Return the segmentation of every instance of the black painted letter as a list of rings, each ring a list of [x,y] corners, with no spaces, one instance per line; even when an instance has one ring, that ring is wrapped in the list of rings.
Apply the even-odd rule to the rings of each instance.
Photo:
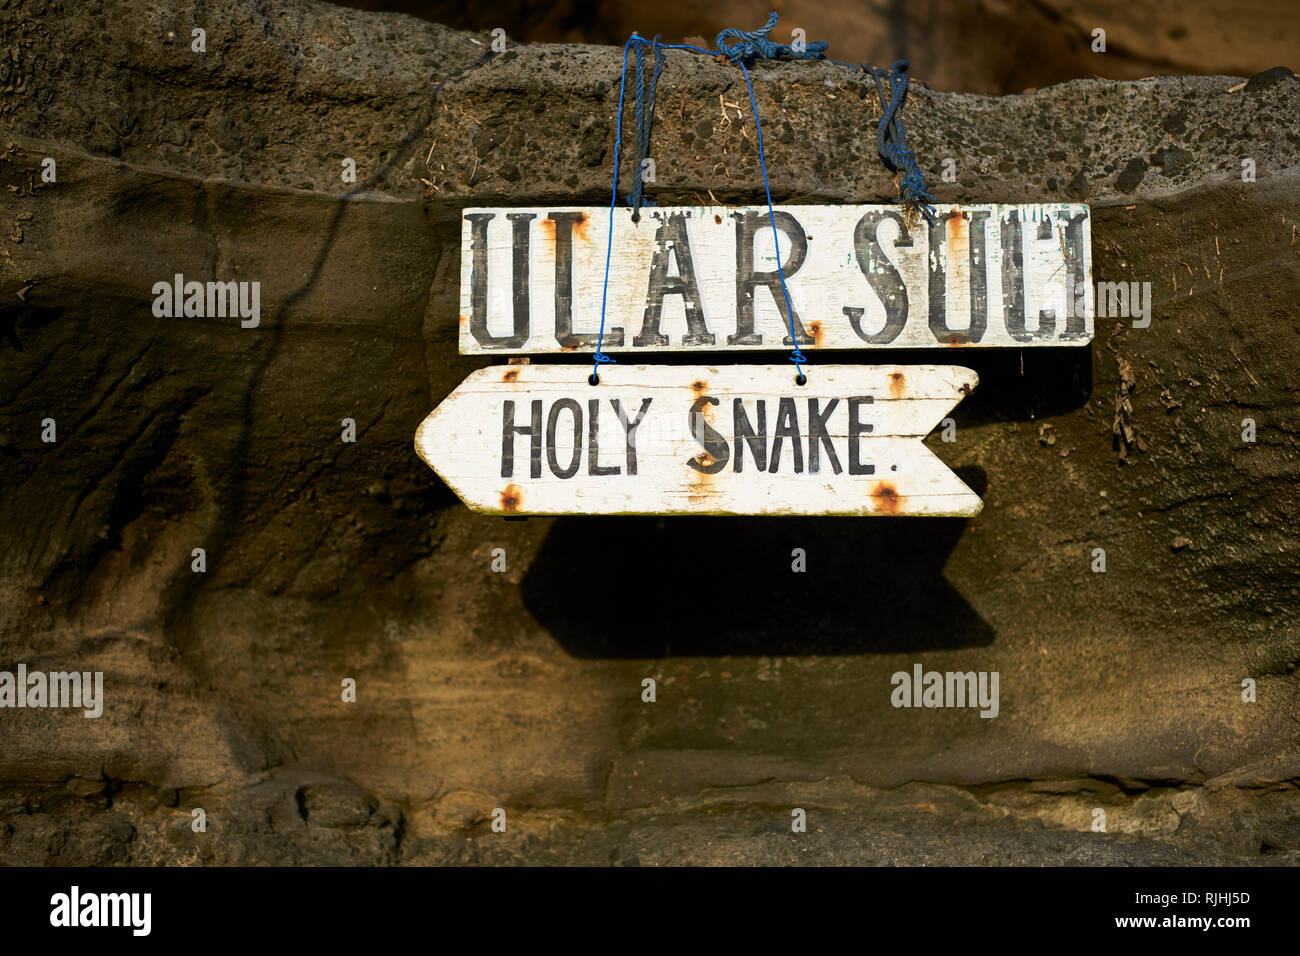
[[[742,472],[744,443],[748,444],[750,452],[754,459],[758,472],[766,471],[767,463],[766,405],[763,399],[757,399],[757,430],[751,425],[744,406],[744,400],[738,397],[734,399],[733,410],[733,430],[735,447],[734,458],[734,472]]]
[[[865,433],[871,433],[874,429],[874,424],[861,422],[858,417],[858,412],[861,405],[874,403],[874,396],[862,396],[848,398],[849,475],[867,475],[874,474],[875,470],[874,464],[862,464],[860,457],[859,440],[858,435]]]
[[[636,431],[652,402],[652,398],[646,397],[634,421],[629,422],[618,399],[610,399],[613,406],[625,431],[626,437],[627,475],[637,475],[636,438]]]
[[[530,463],[530,474],[533,479],[541,476],[542,410],[542,401],[534,400],[531,404],[531,426],[518,426],[514,425],[515,401],[506,399],[503,403],[503,426],[501,478],[512,477],[514,458],[514,433],[530,435],[531,440]]]
[[[988,212],[962,213],[951,211],[928,226],[929,246],[928,252],[929,274],[929,326],[937,341],[944,344],[963,344],[980,342],[987,327],[986,259],[984,221],[988,218]],[[949,234],[948,221],[956,216],[964,220],[968,214],[972,217],[967,231],[971,277],[971,304],[969,328],[965,330],[952,330],[947,323],[946,289],[948,249],[945,236]]]
[[[555,337],[561,347],[571,349],[597,348],[600,337],[598,333],[574,333],[572,308],[573,292],[573,226],[586,220],[583,212],[551,212],[547,218],[554,222],[556,265],[555,288]],[[618,326],[607,330],[604,343],[612,347],[619,347],[623,345],[624,330]]]
[[[773,436],[772,451],[768,472],[775,474],[779,469],[783,437],[792,439],[794,470],[796,474],[803,472],[803,457],[799,425],[794,398],[784,397],[779,400],[778,414]]]
[[[487,255],[487,231],[489,222],[495,217],[495,213],[479,213],[466,216],[471,225],[471,304],[470,331],[477,342],[485,349],[518,349],[524,345],[529,335],[529,252],[528,223],[536,214],[524,213],[507,214],[513,225],[513,301],[514,317],[513,334],[506,336],[493,336],[487,329],[488,270]]]
[[[797,315],[792,315],[782,290],[779,271],[759,272],[754,269],[754,244],[756,235],[761,228],[771,229],[771,218],[764,212],[732,213],[736,221],[737,259],[737,330],[727,340],[729,345],[762,345],[762,335],[755,332],[754,295],[757,285],[769,287],[787,330],[792,324],[800,345],[813,344],[814,340],[803,328]],[[787,258],[780,266],[787,282],[803,264],[807,253],[807,240],[803,228],[792,214],[778,210],[775,214],[776,225],[784,237],[781,246],[789,249]],[[795,344],[787,333],[783,344],[790,346]]]
[[[688,466],[704,474],[714,474],[725,468],[728,462],[730,452],[725,438],[708,424],[704,417],[702,410],[706,404],[715,406],[719,404],[719,399],[709,396],[701,396],[694,401],[689,412],[689,421],[691,433],[704,449],[706,456],[713,460],[705,464],[697,457],[688,460]]]
[[[594,476],[603,476],[621,474],[621,469],[617,466],[599,466],[598,461],[599,451],[598,428],[600,399],[589,399],[588,404],[588,474]]]
[[[895,247],[910,248],[913,243],[902,216],[897,211],[882,212],[870,212],[864,215],[855,228],[854,237],[855,255],[861,270],[884,307],[886,318],[885,326],[878,333],[868,334],[863,331],[861,322],[865,309],[845,306],[843,310],[857,335],[866,342],[873,344],[887,344],[895,340],[906,325],[909,309],[907,290],[901,276],[893,264],[885,255],[877,237],[880,224],[888,218],[897,222],[899,233]]]
[[[655,247],[650,271],[642,329],[632,340],[635,347],[669,345],[669,337],[659,332],[663,301],[667,295],[682,295],[688,330],[682,341],[685,346],[713,345],[716,337],[707,330],[690,249],[685,215],[681,213],[670,214],[665,221],[663,214],[653,213],[660,221],[655,237]],[[668,276],[668,267],[672,257],[676,257],[678,276]]]
[[[582,410],[577,401],[570,398],[564,398],[556,401],[552,406],[548,416],[546,434],[548,464],[553,474],[562,479],[568,479],[575,475],[580,465],[582,450]],[[556,443],[556,427],[559,415],[562,410],[569,410],[573,419],[573,451],[570,463],[563,468],[558,466]]]
[[[840,474],[842,470],[827,426],[827,422],[838,403],[839,399],[831,399],[824,412],[820,412],[818,398],[809,398],[809,434],[808,438],[809,448],[808,452],[809,472],[815,475],[820,470],[820,445],[824,443],[828,453],[833,473]]]

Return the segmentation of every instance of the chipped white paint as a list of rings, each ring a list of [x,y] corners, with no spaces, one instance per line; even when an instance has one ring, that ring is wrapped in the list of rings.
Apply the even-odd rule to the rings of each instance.
[[[1093,335],[1089,207],[1077,204],[937,206],[939,221],[934,227],[901,206],[777,206],[781,258],[803,350],[963,346],[1026,347],[1087,344]],[[646,207],[638,224],[622,206],[614,211],[604,346],[606,353],[790,349],[792,343],[776,272],[773,232],[766,207]],[[466,209],[463,217],[460,334],[461,352],[504,354],[595,351],[611,215],[607,207],[537,207],[525,209]]]
[[[619,364],[602,366],[600,384],[590,385],[588,365],[500,365],[476,370],[423,421],[414,440],[417,453],[472,510],[497,514],[678,514],[973,515],[981,509],[980,499],[922,443],[925,436],[978,383],[974,371],[957,366],[813,366],[803,387],[796,384],[794,366],[639,366]]]

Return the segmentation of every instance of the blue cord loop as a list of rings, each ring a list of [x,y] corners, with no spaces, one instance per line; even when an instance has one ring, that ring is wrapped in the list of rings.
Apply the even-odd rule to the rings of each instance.
[[[822,59],[829,45],[822,41],[804,44],[804,50],[796,51],[793,46],[777,43],[768,39],[778,20],[778,13],[771,12],[764,28],[747,32],[732,28],[725,29],[718,34],[715,41],[719,51],[734,63],[752,65],[756,59],[773,59],[781,57],[789,57],[797,59]],[[731,45],[727,40],[736,40]]]
[[[636,90],[635,103],[635,134],[636,149],[633,172],[634,176],[632,192],[626,197],[626,201],[633,209],[632,222],[640,222],[640,209],[642,205],[655,206],[654,202],[644,198],[644,161],[648,158],[657,85],[666,61],[665,47],[660,42],[660,38],[657,34],[651,44],[655,54],[655,60],[649,90],[646,89],[644,73],[645,41],[635,47]]]
[[[897,184],[902,201],[920,212],[930,224],[937,220],[933,204],[937,201],[928,191],[913,152],[907,148],[901,113],[907,95],[909,79],[906,73],[909,65],[907,60],[899,59],[887,70],[871,69],[883,110],[877,132],[878,152],[887,168],[900,176]]]
[[[601,317],[597,347],[594,354],[591,381],[595,384],[599,379],[598,370],[600,364],[616,362],[613,358],[603,353],[603,337],[606,321],[608,282],[614,221],[614,211],[617,200],[617,187],[622,130],[622,120],[624,107],[628,51],[634,41],[646,42],[634,33],[624,46],[622,67],[620,74],[620,88],[618,110],[616,116],[616,139],[614,147],[614,168],[607,233],[607,251],[602,292]]]
[[[620,75],[613,176],[608,223],[606,260],[602,293],[600,327],[591,380],[597,383],[599,365],[616,361],[602,351],[606,321],[614,216],[618,195],[618,180],[629,49],[635,47],[636,72],[635,133],[637,154],[632,192],[625,199],[633,209],[633,222],[639,221],[640,206],[655,204],[644,197],[642,160],[648,156],[656,89],[669,49],[680,49],[711,56],[721,53],[742,69],[747,86],[756,125],[759,158],[772,228],[776,263],[789,318],[790,337],[795,346],[789,358],[796,366],[800,385],[806,380],[802,367],[809,360],[800,348],[794,329],[794,313],[781,265],[779,236],[766,166],[761,125],[748,66],[758,59],[771,59],[785,56],[800,59],[824,59],[826,42],[807,43],[802,51],[766,39],[778,21],[778,14],[771,13],[764,28],[750,33],[728,28],[716,36],[717,51],[682,44],[663,44],[657,35],[652,42],[633,33],[625,45]],[[916,209],[931,223],[935,222],[934,198],[927,190],[914,154],[907,147],[901,114],[908,90],[907,60],[897,60],[889,70],[871,69],[881,101],[882,113],[877,132],[878,153],[888,169],[898,175],[898,187],[902,201]],[[655,62],[648,91],[645,84],[644,49],[647,44],[655,51]]]
[[[801,366],[808,361],[801,351],[794,327],[794,313],[783,272],[779,242],[779,234],[776,223],[768,176],[766,168],[762,132],[757,106],[749,71],[743,62],[738,63],[745,78],[754,115],[757,135],[758,152],[773,234],[774,251],[780,283],[787,307],[787,313],[791,339],[794,347],[790,360],[795,363],[799,385],[807,381]]]

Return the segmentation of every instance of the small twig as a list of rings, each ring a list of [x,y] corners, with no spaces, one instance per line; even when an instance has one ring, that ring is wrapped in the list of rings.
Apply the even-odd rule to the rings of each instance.
[[[1248,368],[1237,354],[1234,349],[1230,347],[1230,351],[1233,356],[1243,368],[1253,384],[1258,387],[1259,383],[1258,382]]]

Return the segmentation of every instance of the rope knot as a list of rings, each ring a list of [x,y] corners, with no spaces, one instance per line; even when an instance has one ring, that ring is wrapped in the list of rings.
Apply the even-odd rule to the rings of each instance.
[[[777,43],[768,39],[779,18],[777,13],[771,12],[764,28],[747,32],[732,28],[725,29],[718,34],[715,41],[718,50],[736,64],[751,64],[757,59],[775,59],[783,56],[799,59],[823,59],[828,45],[824,40],[806,44],[798,51],[791,45]],[[727,40],[738,41],[733,44]]]

